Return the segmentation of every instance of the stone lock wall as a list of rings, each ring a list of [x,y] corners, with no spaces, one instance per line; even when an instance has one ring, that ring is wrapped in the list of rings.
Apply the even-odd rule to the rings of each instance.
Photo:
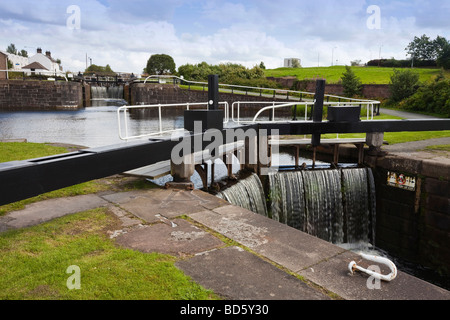
[[[71,108],[72,109],[83,107],[83,85],[78,82],[48,81],[34,81],[30,80],[26,81],[20,80],[0,80],[0,109],[9,110],[47,110]]]
[[[450,163],[439,162],[429,159],[405,158],[398,156],[389,156],[377,161],[377,165],[373,169],[376,185],[377,199],[376,246],[405,260],[436,271],[442,275],[450,277]],[[406,177],[415,179],[415,187],[413,191],[397,186],[391,186],[388,182],[388,176],[390,172],[402,174]]]

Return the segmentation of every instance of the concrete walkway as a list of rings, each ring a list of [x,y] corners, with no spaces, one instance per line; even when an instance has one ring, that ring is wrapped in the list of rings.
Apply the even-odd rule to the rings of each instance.
[[[51,220],[60,216],[98,207],[106,207],[122,221],[121,229],[113,231],[110,236],[118,245],[144,252],[162,252],[178,257],[176,265],[196,282],[223,297],[232,300],[328,300],[333,299],[366,300],[450,300],[450,292],[404,273],[400,269],[394,281],[378,283],[361,273],[350,274],[347,268],[352,260],[365,267],[375,263],[363,261],[359,255],[262,216],[232,205],[221,199],[199,190],[187,191],[157,188],[152,190],[123,192],[48,200],[28,205],[25,209],[0,217],[0,230],[20,228]],[[384,275],[390,272],[381,266]]]
[[[407,119],[439,119],[439,117],[438,117],[427,115],[420,114],[397,110],[394,109],[380,108],[380,113],[399,117]]]

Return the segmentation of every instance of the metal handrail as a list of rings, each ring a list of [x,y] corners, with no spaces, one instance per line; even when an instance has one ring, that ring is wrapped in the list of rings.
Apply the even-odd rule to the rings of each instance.
[[[278,93],[285,93],[288,95],[289,93],[303,95],[310,95],[314,97],[315,93],[300,91],[291,90],[285,89],[272,88],[256,87],[237,85],[231,84],[219,84],[219,86],[226,87],[232,87],[241,89],[273,91],[274,96]],[[207,82],[203,82],[187,80],[181,77],[170,75],[151,75],[146,77],[144,81],[144,85],[148,79],[153,78],[159,78],[178,79],[189,84],[198,84],[203,86],[207,86],[208,84]],[[351,98],[334,95],[325,94],[324,97],[327,98],[331,98],[338,99],[340,103],[343,103],[339,100],[346,100],[352,102],[359,102],[363,103],[368,102],[379,102],[375,100]]]
[[[292,106],[297,105],[305,105],[305,121],[309,121],[307,119],[307,109],[308,105],[314,105],[314,102],[292,102],[294,103],[274,104],[271,106],[267,106],[259,110],[254,117],[252,121],[239,121],[245,123],[258,123],[257,119],[260,115],[264,111],[272,109],[273,114],[274,116],[274,110],[278,108],[283,108]],[[369,101],[365,102],[345,102],[345,105],[368,105],[367,112],[367,120],[373,120],[373,114],[374,104],[379,104],[379,101]],[[336,102],[324,102],[323,104],[324,106],[329,105],[337,105],[338,106],[343,103]],[[302,122],[304,121],[293,120],[289,122]],[[271,122],[276,122],[273,115]],[[277,122],[287,122],[285,120]],[[241,103],[247,103],[246,101]],[[263,122],[262,120],[258,122]]]
[[[191,106],[209,106],[208,102],[199,102],[195,103],[186,103],[164,104],[144,105],[122,106],[117,109],[118,128],[119,138],[122,140],[138,139],[141,138],[155,136],[159,136],[179,131],[183,131],[185,128],[178,128],[167,130],[163,130],[162,125],[162,108],[168,108],[172,107],[185,106],[187,111]],[[127,110],[130,109],[147,109],[158,108],[158,132],[152,132],[139,135],[131,136],[128,135],[128,125]],[[223,123],[226,124],[229,122],[229,106],[228,102],[219,102],[219,105],[223,105],[224,111],[224,119]],[[121,113],[123,113],[124,129],[125,136],[122,134]]]

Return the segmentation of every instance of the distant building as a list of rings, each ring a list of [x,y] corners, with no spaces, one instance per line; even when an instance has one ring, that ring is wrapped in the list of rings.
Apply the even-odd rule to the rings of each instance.
[[[54,59],[51,56],[51,52],[46,50],[45,56],[42,52],[42,48],[38,48],[36,54],[28,59],[28,64],[22,67],[23,71],[27,72],[27,74],[43,72],[42,73],[55,73],[60,74],[63,70],[62,66]]]
[[[28,57],[24,57],[16,54],[9,53],[5,51],[1,51],[0,49],[0,52],[6,55],[9,61],[12,65],[12,68],[9,70],[14,70],[18,71],[22,69],[22,67],[23,67],[28,64]]]
[[[292,68],[297,66],[300,67],[301,65],[301,60],[297,58],[285,58],[284,61],[284,67],[287,68]]]
[[[7,54],[1,51],[0,52],[0,70],[7,70],[7,65],[8,65],[7,61],[8,57]],[[5,79],[7,79],[7,75],[6,71],[0,71],[0,80]]]

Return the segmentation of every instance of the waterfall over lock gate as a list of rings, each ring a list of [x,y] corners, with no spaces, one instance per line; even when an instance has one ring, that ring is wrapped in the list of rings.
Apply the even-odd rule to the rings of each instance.
[[[268,194],[264,194],[264,188],[258,176],[253,174],[219,193],[218,196],[234,204],[263,215],[268,216],[275,220],[322,239],[336,244],[349,243],[374,243],[375,237],[375,185],[371,170],[366,168],[345,169],[288,171],[273,173],[268,176],[266,189]]]
[[[263,186],[259,177],[255,174],[251,174],[250,176],[244,179],[240,180],[235,184],[228,188],[218,193],[216,196],[225,200],[233,204],[249,210],[256,213],[266,216],[268,216],[264,191]]]
[[[111,86],[107,87],[103,86],[91,86],[91,98],[95,100],[98,99],[117,99],[115,100],[123,99],[124,95],[123,94],[123,86],[118,85],[120,86]]]

